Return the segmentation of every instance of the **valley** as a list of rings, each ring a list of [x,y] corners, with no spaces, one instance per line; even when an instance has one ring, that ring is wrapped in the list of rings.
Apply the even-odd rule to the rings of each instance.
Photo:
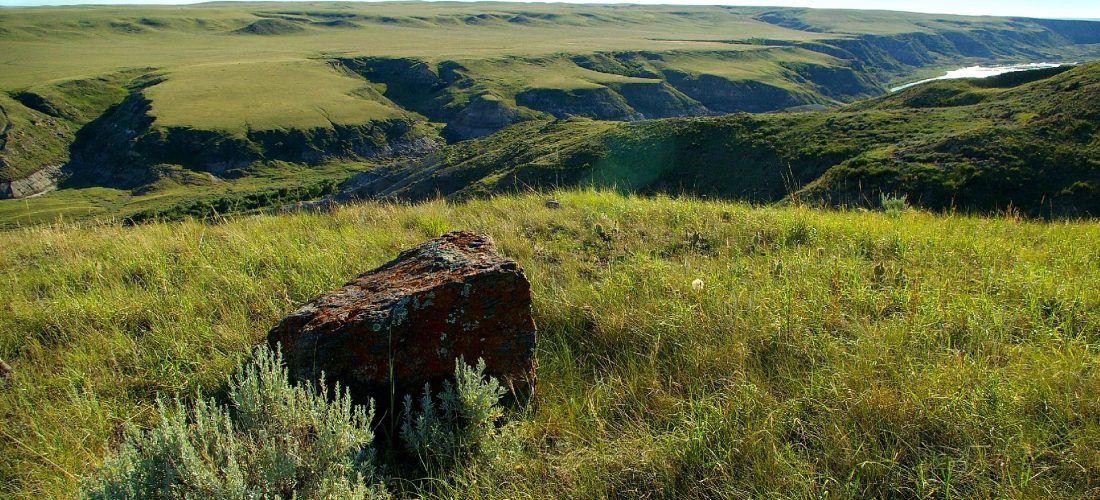
[[[1045,60],[1086,60],[1100,55],[1100,32],[1090,22],[926,15],[888,12],[714,7],[488,4],[414,4],[263,3],[243,5],[207,4],[183,7],[89,7],[0,9],[0,51],[11,55],[0,63],[0,108],[4,122],[0,140],[0,197],[21,198],[56,188],[73,193],[48,194],[31,216],[0,221],[8,225],[77,213],[46,208],[51,197],[78,198],[83,189],[113,190],[125,199],[140,199],[168,187],[150,212],[178,213],[180,178],[238,179],[278,162],[306,166],[353,161],[370,166],[427,157],[461,141],[483,137],[516,124],[577,117],[617,122],[688,116],[839,109],[847,104],[886,93],[891,86],[965,64],[1006,64]],[[124,218],[146,211],[131,203],[95,213]],[[14,203],[0,200],[0,212],[13,212]],[[320,173],[313,181],[343,180]]]
[[[482,139],[456,144],[423,161],[400,162],[361,174],[347,182],[335,200],[386,198],[425,200],[438,196],[459,199],[500,192],[578,185],[619,189],[626,192],[688,194],[766,203],[782,202],[829,206],[877,207],[882,196],[904,196],[923,208],[992,214],[1011,209],[1032,217],[1076,217],[1100,214],[1100,145],[1097,128],[1100,116],[1100,64],[1092,64],[1004,74],[986,79],[937,81],[819,113],[737,114],[719,117],[683,118],[626,123],[576,119],[525,123]]]

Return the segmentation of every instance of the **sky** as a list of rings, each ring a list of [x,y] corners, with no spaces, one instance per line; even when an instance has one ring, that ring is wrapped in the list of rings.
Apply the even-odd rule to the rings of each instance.
[[[598,1],[567,0],[571,3],[624,3],[702,5],[714,4],[783,6],[858,9],[879,9],[952,14],[1014,16],[1079,19],[1100,19],[1100,0],[818,0],[814,1],[800,0],[605,0]],[[173,4],[198,3],[198,0],[0,0],[0,6],[94,4]]]

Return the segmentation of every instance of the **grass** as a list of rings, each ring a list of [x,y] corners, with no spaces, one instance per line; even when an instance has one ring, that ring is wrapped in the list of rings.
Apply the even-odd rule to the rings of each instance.
[[[340,72],[322,61],[291,60],[195,65],[168,73],[164,82],[146,89],[144,93],[152,102],[151,113],[159,126],[178,126],[229,131],[242,133],[249,130],[330,128],[339,125],[355,125],[371,121],[403,117],[408,115],[379,94],[361,79]]]
[[[780,18],[787,22],[780,24],[787,26],[807,26],[825,32],[857,34],[889,35],[903,33],[930,33],[940,29],[957,29],[965,27],[971,27],[979,29],[1003,29],[1003,18],[992,17],[954,16],[938,14],[927,14],[881,10],[798,9],[792,9],[778,12]],[[1034,30],[1029,27],[1027,31]]]
[[[796,9],[778,9],[785,19],[793,19],[817,31],[811,32],[762,21],[755,17],[777,9],[688,6],[592,5],[477,3],[382,3],[365,5],[353,3],[269,3],[238,5],[64,7],[7,9],[0,13],[0,53],[20,54],[19,58],[7,60],[0,76],[0,88],[27,86],[44,81],[109,72],[124,66],[184,66],[197,63],[300,57],[317,53],[437,58],[486,57],[513,55],[538,56],[565,52],[576,53],[623,50],[671,50],[695,47],[714,48],[712,41],[759,39],[806,41],[858,33],[894,34],[949,29],[1014,29],[1007,18],[946,16],[891,12]],[[238,30],[258,25],[256,32],[272,34],[241,34]]]
[[[485,232],[525,268],[532,284],[539,343],[539,385],[533,405],[509,412],[518,444],[495,460],[472,463],[434,481],[401,480],[390,484],[405,494],[435,497],[962,497],[1094,497],[1100,493],[1100,336],[1099,267],[1097,222],[1042,223],[908,211],[894,214],[745,205],[663,197],[641,198],[596,191],[550,192],[563,208],[544,209],[544,196],[529,194],[446,204],[399,205],[376,203],[337,208],[333,213],[247,216],[214,225],[193,221],[154,223],[135,227],[50,225],[0,232],[0,285],[6,290],[0,322],[0,356],[15,369],[0,393],[0,488],[11,498],[65,497],[97,465],[126,422],[152,425],[154,395],[219,394],[226,374],[284,313],[440,231],[461,228]]]
[[[26,86],[49,80],[109,72],[121,67],[146,66],[169,68],[203,63],[300,58],[321,53],[333,54],[454,58],[474,56],[533,55],[604,50],[652,50],[683,48],[692,44],[670,40],[728,39],[731,33],[751,37],[792,40],[811,40],[822,36],[785,28],[752,19],[754,11],[697,7],[540,5],[518,4],[422,4],[418,3],[338,4],[261,3],[248,5],[147,6],[131,7],[79,7],[6,9],[0,13],[0,53],[21,55],[4,63],[0,88]],[[270,25],[272,19],[300,29],[267,36],[233,32],[262,20]],[[347,20],[346,27],[324,25],[334,20]]]
[[[762,202],[801,200],[814,203],[877,206],[881,194],[906,195],[911,204],[925,208],[996,213],[1014,209],[1028,216],[1073,217],[1099,213],[1095,129],[1100,65],[1087,64],[1034,77],[1017,75],[1013,81],[940,81],[853,104],[838,111],[652,120],[629,123],[577,119],[524,122],[481,139],[452,144],[425,162],[407,162],[404,179],[382,194],[417,199],[443,194],[454,199],[525,188],[590,185],[644,192],[686,193]],[[166,184],[130,191],[65,189],[28,200],[0,200],[0,226],[54,221],[58,216],[74,219],[200,215],[237,209],[246,211],[317,196],[327,184],[344,179],[363,164],[351,162],[311,166],[271,161],[249,169],[222,183],[205,173],[182,170],[167,176]],[[506,74],[502,61],[490,70],[474,65],[470,71],[483,71],[483,80],[507,86],[536,78],[519,62],[515,76]],[[622,81],[645,80],[620,75]]]
[[[464,74],[477,83],[473,88],[460,90],[466,93],[488,92],[511,97],[525,90],[538,89],[558,89],[562,90],[593,89],[632,83],[661,83],[663,71],[674,71],[697,75],[702,74],[713,75],[735,81],[744,80],[760,81],[798,91],[800,84],[790,80],[789,72],[782,64],[809,63],[826,67],[842,66],[842,62],[833,57],[803,49],[734,45],[730,47],[707,50],[676,50],[641,57],[627,53],[621,56],[633,65],[632,70],[642,77],[617,74],[625,68],[608,68],[598,71],[579,66],[563,54],[536,58],[524,58],[512,57],[474,60],[460,59],[456,61],[465,68]]]
[[[802,49],[783,48],[776,50],[758,50],[739,52],[719,52],[713,53],[697,52],[682,52],[670,55],[655,65],[661,70],[683,71],[696,74],[704,74],[720,76],[734,81],[743,80],[751,80],[791,87],[797,87],[790,79],[782,63],[809,63],[825,66],[837,66],[838,60],[827,55]]]
[[[467,69],[467,73],[477,81],[483,81],[486,88],[510,95],[533,88],[549,88],[567,90],[600,88],[612,84],[627,83],[656,82],[656,79],[638,78],[590,70],[578,66],[565,57],[558,56],[539,59],[504,58],[489,60],[457,61]]]
[[[137,69],[91,78],[81,78],[41,84],[9,94],[0,93],[0,181],[19,179],[45,166],[58,166],[68,161],[68,148],[80,126],[92,120],[125,97],[127,83],[140,76],[143,70]],[[31,104],[35,109],[24,105]]]

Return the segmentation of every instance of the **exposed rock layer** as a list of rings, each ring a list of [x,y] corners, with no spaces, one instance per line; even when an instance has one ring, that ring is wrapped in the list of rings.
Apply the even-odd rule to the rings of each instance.
[[[52,190],[56,188],[58,178],[61,177],[61,170],[60,166],[50,166],[41,169],[24,178],[7,182],[0,182],[0,199],[21,198],[44,193]]]

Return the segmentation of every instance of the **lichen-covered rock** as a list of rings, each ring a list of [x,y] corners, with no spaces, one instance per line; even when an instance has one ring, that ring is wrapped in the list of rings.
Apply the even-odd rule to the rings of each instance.
[[[268,335],[269,344],[280,343],[292,378],[317,379],[323,371],[328,381],[338,381],[359,397],[373,397],[381,406],[400,399],[407,393],[419,393],[428,381],[438,390],[439,382],[453,373],[455,359],[462,355],[469,364],[483,357],[489,374],[500,379],[518,399],[526,399],[534,388],[536,331],[531,315],[531,300],[528,282],[521,268],[513,261],[498,255],[490,238],[467,232],[451,232],[404,252],[394,260],[316,298],[282,320]]]

